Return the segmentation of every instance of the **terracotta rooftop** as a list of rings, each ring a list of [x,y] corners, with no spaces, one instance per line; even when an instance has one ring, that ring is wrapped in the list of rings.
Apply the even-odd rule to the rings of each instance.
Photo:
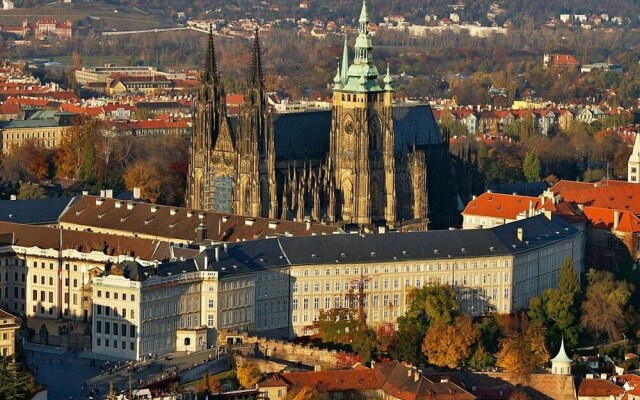
[[[625,184],[627,185],[604,186],[581,189],[565,190],[560,191],[559,194],[564,201],[593,207],[604,208],[621,211],[628,211],[636,215],[640,214],[640,185],[634,184]]]
[[[611,396],[615,397],[623,395],[625,392],[625,390],[609,381],[604,379],[584,379],[580,384],[578,391],[578,397],[607,397]]]
[[[530,210],[536,211],[541,204],[540,198],[536,197],[485,192],[475,199],[468,203],[463,212],[464,215],[477,215],[514,220],[522,213],[526,213]]]
[[[388,395],[401,400],[439,399],[444,400],[471,400],[477,398],[456,384],[447,380],[434,382],[411,368],[397,362],[377,363],[373,369],[359,367],[354,369],[280,374],[275,374],[260,383],[259,387],[274,387],[287,386],[316,388],[323,392],[375,391],[381,389]]]
[[[625,186],[631,184],[625,181],[611,180],[604,179],[599,182],[592,183],[586,182],[581,182],[565,180],[561,180],[549,188],[554,194],[559,194],[564,191],[569,190],[574,190],[591,189],[595,187],[618,186]]]
[[[61,216],[60,221],[65,227],[73,224],[74,228],[115,231],[125,235],[136,235],[171,241],[194,242],[197,236],[196,229],[202,222],[206,228],[206,239],[213,241],[222,241],[231,242],[278,236],[299,236],[332,234],[343,232],[338,228],[321,224],[245,217],[237,215],[195,210],[178,207],[162,206],[141,202],[123,201],[110,198],[103,199],[95,196],[84,196],[79,199]]]
[[[172,250],[168,242],[124,236],[119,236],[83,231],[61,230],[49,227],[0,222],[0,246],[6,246],[13,245],[23,247],[34,247],[42,249],[68,250],[73,249],[83,253],[89,253],[93,251],[98,251],[108,255],[121,255],[134,256],[146,260],[166,260],[172,258]],[[62,246],[60,246],[60,236],[62,241]],[[195,250],[192,255],[198,254]]]

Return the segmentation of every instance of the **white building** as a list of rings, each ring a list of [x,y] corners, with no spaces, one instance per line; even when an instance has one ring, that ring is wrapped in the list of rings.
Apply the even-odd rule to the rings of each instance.
[[[171,352],[188,343],[178,343],[178,330],[207,330],[207,347],[214,345],[219,329],[242,331],[269,337],[289,338],[310,333],[308,329],[324,310],[354,307],[354,296],[362,284],[364,309],[370,326],[393,323],[406,312],[411,292],[426,285],[454,285],[461,310],[474,316],[491,311],[506,313],[528,306],[531,298],[556,285],[560,268],[567,257],[572,258],[580,274],[584,267],[584,234],[559,218],[538,215],[533,217],[483,230],[438,231],[365,235],[326,235],[302,237],[277,237],[209,247],[193,259],[160,264],[156,267],[129,266],[129,271],[96,278],[93,285],[94,317],[94,351],[138,359],[150,354]],[[135,309],[104,312],[109,308],[121,308],[124,294]],[[123,329],[138,336],[122,338]],[[109,332],[105,332],[105,324],[111,324]]]
[[[633,148],[632,153],[628,161],[628,182],[635,183],[640,183],[640,134],[636,134]]]
[[[3,9],[5,10],[9,10],[14,9],[14,4],[12,0],[3,0]]]

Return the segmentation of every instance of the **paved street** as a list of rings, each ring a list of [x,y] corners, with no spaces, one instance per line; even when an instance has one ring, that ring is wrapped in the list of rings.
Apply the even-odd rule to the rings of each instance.
[[[90,366],[91,359],[75,356],[70,351],[62,354],[50,353],[48,348],[27,351],[28,364],[37,367],[36,377],[38,382],[48,387],[49,398],[54,400],[81,399],[86,399],[91,388],[98,388],[98,398],[102,398],[108,391],[109,383],[112,381],[117,389],[124,390],[128,388],[129,376],[134,387],[140,380],[149,381],[157,379],[163,374],[175,369],[182,370],[191,366],[203,363],[211,355],[212,360],[208,364],[208,369],[225,370],[228,360],[224,357],[215,361],[216,353],[209,350],[190,354],[172,355],[170,361],[161,356],[156,360],[138,363],[138,371],[129,373],[126,367],[111,373],[107,372],[101,373],[101,366],[105,362],[97,361],[95,366]],[[82,390],[83,382],[87,385],[84,391]],[[111,362],[108,367],[113,367],[115,363]]]

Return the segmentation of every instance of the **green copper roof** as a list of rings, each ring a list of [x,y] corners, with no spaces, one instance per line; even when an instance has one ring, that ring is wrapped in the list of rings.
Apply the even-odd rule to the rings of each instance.
[[[369,22],[369,18],[366,4],[366,0],[363,0],[363,3],[361,12],[359,20],[359,22]]]
[[[568,356],[566,353],[564,346],[564,339],[562,338],[560,350],[559,351],[555,358],[551,359],[552,362],[558,362],[571,363],[572,361]]]
[[[340,90],[356,92],[374,92],[383,91],[378,82],[379,73],[372,61],[372,50],[373,48],[371,36],[368,30],[369,17],[366,4],[366,0],[364,0],[359,21],[359,33],[355,43],[355,56],[352,64],[347,69],[348,59],[348,51],[345,38],[345,46],[343,51],[341,87],[335,85],[333,90]]]

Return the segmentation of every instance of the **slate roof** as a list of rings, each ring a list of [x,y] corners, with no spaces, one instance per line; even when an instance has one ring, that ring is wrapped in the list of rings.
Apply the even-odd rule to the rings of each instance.
[[[0,201],[0,221],[10,222],[24,224],[48,224],[57,222],[60,216],[69,205],[73,202],[74,198],[62,198],[35,199],[10,201],[6,200]]]
[[[312,112],[275,114],[273,119],[275,134],[276,159],[314,159],[326,157],[330,145],[331,111],[310,111]],[[417,105],[407,106],[393,106],[393,119],[395,135],[395,154],[411,152],[414,142],[420,150],[432,145],[440,145],[443,141],[431,109],[429,105]],[[233,121],[232,126],[238,123]]]
[[[450,230],[378,234],[372,235],[333,235],[271,238],[237,243],[229,243],[225,246],[210,247],[198,255],[193,262],[201,269],[208,269],[217,271],[223,276],[248,273],[264,269],[296,265],[341,264],[411,260],[439,260],[449,258],[470,258],[516,254],[549,245],[579,234],[578,230],[567,223],[561,217],[553,217],[550,221],[544,214],[488,229],[476,230]],[[517,232],[520,227],[523,231],[523,242],[517,238]]]
[[[273,119],[276,155],[276,159],[283,159],[294,158],[298,159],[313,158],[324,158],[329,150],[331,118],[331,111],[314,111],[312,112],[275,114]]]

